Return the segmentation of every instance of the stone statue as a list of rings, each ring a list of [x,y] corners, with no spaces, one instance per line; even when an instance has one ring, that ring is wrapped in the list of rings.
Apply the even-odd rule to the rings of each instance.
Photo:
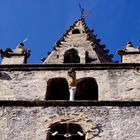
[[[75,96],[76,88],[76,82],[77,84],[76,79],[76,72],[71,68],[68,72],[68,81],[69,85],[70,97],[70,101],[73,101]]]

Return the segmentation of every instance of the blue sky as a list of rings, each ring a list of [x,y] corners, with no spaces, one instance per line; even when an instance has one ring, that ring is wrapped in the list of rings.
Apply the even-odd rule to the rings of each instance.
[[[4,49],[9,48],[14,49],[18,43],[28,37],[28,41],[25,43],[25,47],[31,50],[31,55],[29,59],[28,63],[42,63],[41,58],[47,56],[47,52],[50,51],[55,42],[56,42],[74,21],[80,18],[80,11],[78,6],[79,2],[85,10],[92,12],[92,15],[86,18],[87,25],[92,29],[93,28],[98,36],[101,40],[101,44],[106,44],[111,53],[115,54],[114,60],[119,60],[119,56],[116,54],[116,50],[123,48],[128,41],[132,41],[135,47],[140,46],[140,9],[139,11],[140,4],[140,0],[0,0],[0,48]]]

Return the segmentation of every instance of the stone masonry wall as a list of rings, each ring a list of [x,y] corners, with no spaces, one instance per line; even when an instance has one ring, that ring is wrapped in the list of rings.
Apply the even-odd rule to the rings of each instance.
[[[46,107],[48,108],[42,107],[1,107],[0,110],[0,139],[3,140],[46,140],[46,138],[49,126],[54,123],[60,122],[66,123],[68,119],[70,121],[69,122],[78,124],[82,127],[84,132],[86,132],[86,138],[92,140],[139,140],[140,138],[140,114],[140,107],[109,107],[105,106],[99,107],[88,107],[90,106],[85,107],[81,106],[82,107]],[[66,115],[66,112],[68,112],[68,115]]]
[[[122,63],[140,63],[140,54],[126,54],[128,55],[123,55],[122,58]]]
[[[67,75],[68,70],[56,70],[48,71],[43,70],[45,71],[1,71],[0,74],[0,100],[44,100],[44,99],[46,92],[47,83],[48,79],[52,78],[61,77],[68,78]],[[99,100],[129,100],[140,100],[140,96],[139,92],[140,88],[140,71],[136,69],[110,69],[106,70],[92,70],[76,71],[77,79],[85,77],[91,77],[95,78],[98,85]]]
[[[25,62],[25,56],[13,56],[11,57],[4,57],[2,60],[2,64],[24,64]]]

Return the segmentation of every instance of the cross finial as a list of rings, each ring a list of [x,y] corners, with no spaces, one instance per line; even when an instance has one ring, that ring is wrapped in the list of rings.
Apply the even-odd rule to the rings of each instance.
[[[81,14],[81,18],[85,18],[86,16],[90,16],[91,14],[91,12],[85,12],[84,7],[83,9],[80,3],[79,2],[79,6]]]
[[[84,9],[82,8],[80,3],[79,2],[79,6],[81,14],[81,18],[84,18],[84,15],[83,17],[84,13]]]

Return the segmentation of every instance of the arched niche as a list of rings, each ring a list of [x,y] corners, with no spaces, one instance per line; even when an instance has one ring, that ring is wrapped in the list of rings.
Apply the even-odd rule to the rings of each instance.
[[[95,79],[91,77],[86,77],[84,78],[78,79],[76,87],[75,100],[98,100],[98,87],[97,83]]]
[[[69,100],[69,89],[68,84],[65,78],[51,78],[53,79],[49,79],[47,82],[47,89],[45,97],[46,100]]]
[[[75,49],[74,48],[67,50],[64,54],[64,63],[80,63],[80,58],[78,54],[78,51]]]
[[[81,33],[79,29],[74,29],[73,31],[72,29],[72,34],[80,34]]]
[[[46,140],[85,140],[85,135],[80,125],[71,123],[66,123],[60,124],[62,123],[58,123],[51,125],[49,130],[47,136]]]

